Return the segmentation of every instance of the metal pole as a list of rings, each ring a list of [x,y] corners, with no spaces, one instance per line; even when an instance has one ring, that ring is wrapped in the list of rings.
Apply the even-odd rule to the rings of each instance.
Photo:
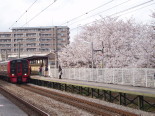
[[[92,49],[92,70],[94,67],[94,54],[93,45],[93,41],[91,45]]]
[[[7,48],[6,50],[5,53],[6,51],[5,56],[5,60],[7,60]]]
[[[20,42],[18,42],[18,58],[20,58]]]
[[[56,68],[58,68],[58,48],[57,50],[58,46],[57,33],[57,27],[55,27],[56,32],[55,36],[56,34],[55,39],[55,52],[56,58],[55,56],[56,64]]]
[[[147,69],[148,67],[148,53],[147,55]],[[144,55],[144,57],[145,57],[145,56]]]
[[[55,70],[57,67],[57,59],[56,52],[54,52],[55,54]]]
[[[18,44],[17,41],[17,29],[15,29],[16,33],[15,31],[15,40],[16,42],[15,47],[15,51],[13,52],[17,52],[14,54],[18,54],[17,51],[18,53],[17,48],[18,47],[17,44]],[[16,55],[16,57],[17,57],[17,56]]]
[[[104,54],[104,49],[103,40],[102,43],[102,69],[104,64],[104,58],[103,60]]]
[[[94,66],[94,51],[93,46],[93,42],[91,43],[92,53],[92,80],[94,80],[94,74],[93,70]]]

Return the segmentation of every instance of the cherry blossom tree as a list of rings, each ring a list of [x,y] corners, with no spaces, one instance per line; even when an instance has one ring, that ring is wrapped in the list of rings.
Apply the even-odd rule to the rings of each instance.
[[[74,42],[73,42],[65,48],[59,53],[59,59],[61,63],[64,66],[71,66],[76,67],[87,66],[91,64],[92,60],[92,50],[91,46],[93,41],[93,49],[96,50],[100,50],[103,48],[102,45],[102,41],[103,43],[104,49],[103,50],[103,54],[100,52],[94,52],[94,65],[98,67],[100,63],[101,65],[102,59],[105,68],[120,68],[129,67],[133,68],[134,67],[143,68],[147,67],[152,68],[150,67],[155,67],[155,43],[154,32],[153,27],[142,24],[138,24],[132,19],[125,21],[114,18],[112,18],[108,17],[101,20],[97,21],[90,25],[84,25],[79,35],[75,37]]]

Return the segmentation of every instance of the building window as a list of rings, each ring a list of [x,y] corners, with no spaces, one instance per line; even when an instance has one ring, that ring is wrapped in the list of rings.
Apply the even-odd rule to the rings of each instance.
[[[51,28],[47,29],[38,29],[38,31],[51,31]]]
[[[15,47],[19,46],[19,44],[14,44],[14,48]],[[20,44],[21,47],[25,45],[21,44]]]
[[[0,44],[0,47],[5,47],[5,44]]]
[[[40,38],[39,41],[51,41],[53,39],[45,38]]]
[[[31,47],[36,46],[36,43],[30,43],[26,44],[27,46]]]
[[[7,50],[5,49],[1,49],[1,52],[5,52]]]
[[[49,48],[40,48],[39,51],[49,51]]]
[[[17,38],[19,39],[14,39],[14,42],[19,42],[24,40],[21,38]]]
[[[23,37],[23,34],[14,34],[14,37]]]
[[[0,39],[0,42],[11,42],[11,39]]]
[[[11,37],[11,34],[0,34],[0,37]]]
[[[40,42],[39,46],[50,46],[52,44],[43,44],[45,43],[41,44]]]
[[[36,33],[27,33],[26,36],[29,37],[36,36]]]
[[[0,47],[11,47],[11,44],[0,44]]]
[[[27,38],[26,41],[36,41],[36,38]]]
[[[11,52],[11,49],[7,49],[7,52]]]
[[[15,47],[14,52],[18,52],[18,48],[16,48]],[[22,47],[20,50],[20,51],[24,51]]]
[[[27,48],[27,51],[36,51],[36,48]]]
[[[42,37],[47,37],[51,36],[51,34],[38,34]]]
[[[11,44],[6,44],[6,47],[11,47]]]

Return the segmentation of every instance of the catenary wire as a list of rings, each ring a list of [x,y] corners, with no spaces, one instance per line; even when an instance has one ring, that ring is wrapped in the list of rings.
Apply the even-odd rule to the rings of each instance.
[[[55,1],[50,4],[45,8],[38,13],[27,22],[23,25],[22,26],[22,27],[30,22],[38,16],[44,11],[56,2],[58,0],[53,0]]]
[[[109,16],[111,16],[122,13],[123,12],[125,12],[133,9],[144,5],[153,1],[155,0],[149,0],[149,1],[141,3],[141,4],[131,7],[125,10],[123,10],[119,12],[115,13],[111,15]]]
[[[28,8],[16,21],[11,25],[9,29],[10,29],[23,17],[28,11],[38,0],[35,0]]]
[[[117,7],[122,5],[132,0],[128,0],[126,1],[112,7],[98,13],[90,16],[82,19],[74,22],[68,25],[71,25],[82,20],[84,20],[90,18],[99,14],[110,10]]]
[[[112,15],[105,16],[107,17],[119,14],[133,9],[144,5],[153,1],[155,0],[148,0],[150,1],[144,2],[142,3],[129,8],[116,13],[110,14]],[[92,23],[96,21],[91,21],[93,22],[90,22],[86,24],[82,25],[84,26]],[[75,29],[79,27],[74,27],[76,28],[70,29],[70,31]],[[153,2],[152,6],[154,4]],[[81,25],[80,27],[82,27]],[[149,4],[149,6],[150,6],[150,5]]]
[[[154,5],[155,3],[151,3],[153,4],[150,4],[146,6],[136,9],[132,11],[130,11],[126,13],[119,15],[118,16],[118,17],[129,13],[134,12],[141,9]]]
[[[63,25],[68,23],[81,17],[88,14],[89,13],[93,11],[106,5],[114,1],[115,0],[111,0],[111,1],[105,3],[87,12],[83,14],[72,19],[60,25]]]

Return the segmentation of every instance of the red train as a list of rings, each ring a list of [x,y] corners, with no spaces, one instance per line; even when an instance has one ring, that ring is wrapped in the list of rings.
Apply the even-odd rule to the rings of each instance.
[[[8,81],[12,83],[24,83],[28,82],[28,80],[30,76],[30,70],[29,61],[25,59],[15,59],[17,60],[12,60],[8,61],[0,62],[0,78],[1,78]]]

